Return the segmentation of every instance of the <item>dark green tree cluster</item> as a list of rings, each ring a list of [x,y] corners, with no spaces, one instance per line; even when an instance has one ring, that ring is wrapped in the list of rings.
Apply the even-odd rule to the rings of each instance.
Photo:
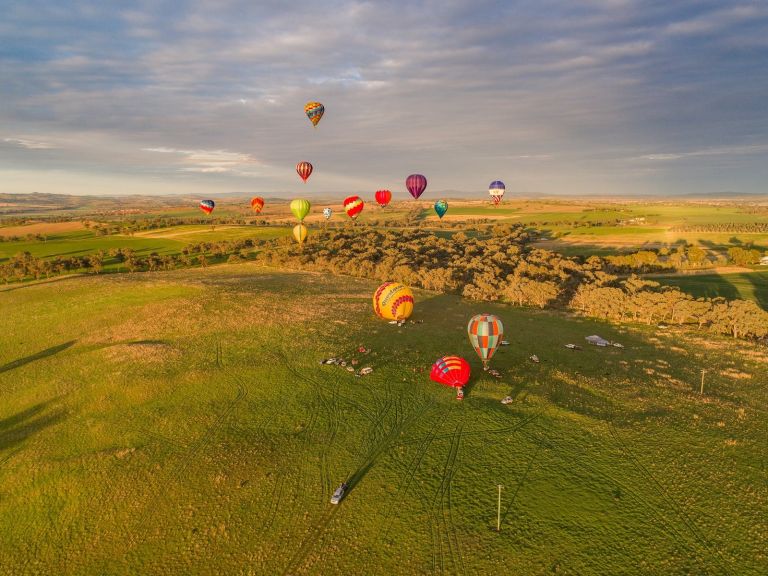
[[[594,256],[584,262],[549,251],[530,247],[528,233],[520,225],[496,225],[487,236],[470,236],[462,232],[446,237],[420,230],[391,231],[361,227],[351,230],[331,230],[320,233],[301,248],[286,238],[268,243],[258,256],[266,264],[344,274],[381,280],[393,280],[430,290],[458,293],[470,299],[507,302],[523,306],[568,308],[592,316],[619,322],[630,322],[687,324],[741,338],[765,338],[768,334],[768,313],[751,301],[695,298],[674,287],[665,287],[632,274],[625,279],[611,273],[622,260],[608,264],[606,259]],[[628,265],[650,266],[654,264],[652,253],[640,252]]]

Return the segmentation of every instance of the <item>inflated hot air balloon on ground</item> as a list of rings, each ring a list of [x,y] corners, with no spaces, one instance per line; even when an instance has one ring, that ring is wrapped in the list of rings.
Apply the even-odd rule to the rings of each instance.
[[[296,166],[296,170],[298,174],[302,179],[305,183],[313,171],[313,167],[311,163],[305,161],[301,161]]]
[[[463,386],[468,382],[471,372],[469,363],[463,358],[456,356],[445,356],[436,361],[433,365],[430,374],[430,379],[445,386],[458,388],[457,395],[458,400],[463,398]]]
[[[498,205],[501,201],[504,195],[505,191],[505,184],[501,181],[493,181],[489,186],[489,193],[495,205]]]
[[[299,221],[299,222],[303,222],[303,220],[309,212],[311,207],[310,202],[304,199],[293,199],[290,204],[290,209],[293,214]]]
[[[199,204],[199,208],[206,213],[210,215],[213,211],[215,207],[215,201],[208,199],[204,199],[206,200],[201,200]]]
[[[322,213],[326,220],[329,220],[331,217],[333,213],[332,209],[329,207],[325,207],[327,208],[324,208]]]
[[[364,203],[362,199],[358,196],[350,196],[345,199],[343,203],[344,210],[351,219],[354,220],[357,218],[362,211],[364,207]]]
[[[436,201],[434,205],[434,209],[440,220],[448,210],[448,205],[447,201],[441,199],[441,200]]]
[[[293,236],[298,243],[302,245],[306,238],[308,234],[308,230],[306,226],[302,224],[299,224],[293,227]]]
[[[400,283],[392,282],[388,282],[381,285],[375,292],[373,296],[373,305],[375,313],[381,318],[388,320],[395,320],[399,321],[408,319],[413,311],[414,304],[413,293],[408,287]]]
[[[256,214],[259,214],[262,210],[264,206],[264,201],[262,198],[258,197],[253,197],[255,198],[252,198],[250,203],[253,210]]]
[[[426,177],[420,174],[413,174],[408,176],[406,180],[406,186],[409,192],[413,197],[414,199],[418,199],[424,191],[427,185],[427,181]]]
[[[487,370],[489,361],[494,354],[500,343],[503,336],[503,325],[499,318],[490,314],[478,314],[470,319],[468,326],[468,334],[470,342],[483,363],[484,370]]]
[[[307,116],[315,128],[324,114],[324,107],[322,103],[316,102],[308,102],[305,106],[305,112]]]
[[[379,190],[375,192],[375,199],[381,208],[385,207],[390,203],[392,195],[391,191],[385,189],[383,190]]]

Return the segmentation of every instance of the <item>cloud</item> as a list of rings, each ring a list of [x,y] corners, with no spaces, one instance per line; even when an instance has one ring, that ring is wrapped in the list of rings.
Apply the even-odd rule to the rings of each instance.
[[[15,138],[3,138],[3,142],[22,148],[32,150],[51,149],[57,147],[49,142],[23,137],[17,137]]]
[[[245,169],[249,166],[255,166],[261,164],[249,154],[240,153],[223,150],[182,150],[164,147],[143,148],[142,151],[166,154],[179,155],[180,170],[186,172],[197,172],[207,174],[215,174],[230,173],[245,174],[250,173]]]
[[[768,151],[768,144],[758,144],[754,145],[732,146],[670,153],[657,153],[642,155],[638,159],[656,161],[666,161],[690,158],[713,156],[732,156],[762,154]]]

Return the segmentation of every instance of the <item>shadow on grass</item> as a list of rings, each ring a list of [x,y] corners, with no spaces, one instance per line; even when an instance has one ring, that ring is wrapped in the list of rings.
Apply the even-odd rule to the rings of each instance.
[[[50,357],[62,351],[67,349],[76,343],[76,340],[73,340],[51,347],[36,353],[10,362],[0,366],[0,373],[2,373],[10,371],[35,361]]]
[[[6,418],[0,420],[0,451],[14,447],[21,443],[34,434],[62,420],[64,416],[64,410],[47,411],[51,402],[42,402]]]

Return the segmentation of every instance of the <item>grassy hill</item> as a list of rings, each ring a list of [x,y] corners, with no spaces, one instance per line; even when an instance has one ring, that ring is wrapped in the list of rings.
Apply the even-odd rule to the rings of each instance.
[[[766,348],[742,342],[638,327],[628,329],[557,314],[468,302],[455,297],[418,292],[415,323],[398,328],[374,318],[370,304],[373,282],[283,271],[243,264],[198,270],[58,279],[41,285],[13,285],[1,290],[0,405],[0,536],[3,573],[19,574],[764,574],[768,556],[768,503],[765,490],[768,395],[764,374]],[[504,376],[498,381],[483,373],[465,335],[469,316],[489,310],[502,317],[511,345],[500,350],[491,362]],[[431,362],[449,352],[469,358],[474,374],[464,402],[427,377]],[[626,348],[567,350],[562,345],[595,333],[622,342]],[[375,369],[370,376],[357,378],[338,366],[320,366],[318,360],[338,354]],[[331,492],[345,478],[352,488],[339,507],[328,504]],[[495,532],[497,484],[502,484],[502,532]],[[701,368],[706,368],[706,395],[698,395]],[[508,393],[516,399],[509,407],[498,403]]]

